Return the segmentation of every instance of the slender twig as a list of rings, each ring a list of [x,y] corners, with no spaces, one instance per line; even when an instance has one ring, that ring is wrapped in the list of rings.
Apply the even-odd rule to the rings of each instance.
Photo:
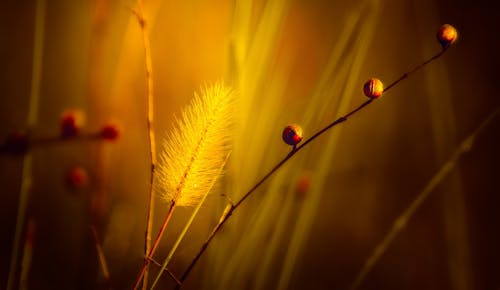
[[[346,121],[350,117],[364,108],[374,101],[373,99],[369,99],[348,113],[334,121],[316,133],[306,140],[299,146],[293,147],[292,151],[281,160],[250,189],[239,201],[234,204],[229,204],[216,225],[204,243],[179,280],[182,284],[178,284],[175,289],[180,289],[183,283],[186,279],[212,240],[232,214],[248,197],[254,193],[257,188],[261,185],[284,164],[299,151],[311,142],[330,129],[337,125]],[[434,60],[440,57],[445,52],[448,47],[445,47],[438,53],[422,63],[407,72],[390,84],[384,89],[384,93],[403,80],[407,78],[413,73],[419,70]]]
[[[396,220],[389,231],[375,248],[364,264],[351,285],[350,290],[355,290],[359,288],[366,277],[371,271],[380,258],[386,251],[392,242],[404,228],[406,228],[408,222],[412,217],[416,210],[420,208],[420,207],[427,198],[448,174],[451,173],[456,166],[456,164],[461,157],[470,150],[476,138],[481,132],[496,116],[500,111],[500,107],[496,107],[498,108],[486,118],[474,131],[474,132],[462,141],[449,158],[431,179],[424,188]]]
[[[140,276],[144,275],[143,290],[147,288],[149,258],[148,260],[146,256],[155,251],[151,251],[151,235],[153,224],[153,220],[155,204],[154,191],[156,179],[155,176],[156,162],[156,145],[154,127],[154,104],[153,81],[153,73],[151,51],[150,42],[146,22],[144,15],[142,1],[137,0],[138,11],[132,10],[133,14],[137,17],[141,30],[145,59],[145,67],[147,86],[147,125],[148,133],[149,149],[151,164],[151,168],[149,194],[149,200],[147,220],[147,225],[145,233],[145,257],[146,255],[144,273]]]
[[[177,283],[175,284],[181,284],[180,282],[174,274],[167,268],[165,270],[168,274],[174,281],[175,282]],[[162,264],[161,264],[157,261],[155,259],[151,258],[150,260],[155,266],[162,267]]]
[[[445,46],[441,51],[432,57],[422,63],[406,73],[405,73],[400,77],[396,80],[387,86],[384,90],[385,93],[387,91],[401,81],[407,78],[413,73],[419,70],[425,66],[426,65],[438,58],[443,54],[444,54],[449,47],[450,46]]]
[[[47,136],[43,136],[32,138],[26,137],[28,138],[26,146],[26,152],[22,154],[28,154],[31,150],[44,147],[58,144],[74,142],[91,141],[105,140],[100,131],[96,131],[98,132],[93,132],[81,134],[70,138],[66,138],[59,135]],[[5,154],[13,154],[9,145],[8,141],[0,145],[0,155]]]
[[[29,104],[27,122],[29,127],[34,127],[38,121],[38,114],[40,98],[40,89],[42,69],[45,20],[45,0],[37,0],[36,5],[34,27],[33,57],[31,81],[31,89],[29,99]],[[20,189],[15,232],[13,241],[9,271],[6,288],[8,290],[14,289],[17,282],[18,264],[20,245],[25,223],[25,218],[32,181],[32,154],[27,154],[24,158],[22,168],[21,186]]]

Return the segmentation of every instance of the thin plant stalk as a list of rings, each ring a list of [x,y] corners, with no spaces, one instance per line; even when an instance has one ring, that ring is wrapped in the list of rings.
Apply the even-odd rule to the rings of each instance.
[[[28,289],[28,282],[29,274],[32,262],[34,245],[35,241],[36,231],[36,223],[33,218],[29,218],[26,227],[25,241],[24,242],[23,256],[21,259],[21,271],[19,281],[19,285],[18,290],[24,290]]]
[[[145,67],[147,86],[147,125],[148,133],[149,149],[151,164],[151,168],[149,192],[149,199],[146,230],[145,235],[145,256],[149,256],[151,249],[151,235],[153,224],[153,220],[155,204],[154,191],[156,179],[155,176],[155,170],[157,162],[156,155],[156,144],[154,128],[154,102],[153,79],[153,74],[151,50],[149,37],[143,11],[142,0],[137,1],[138,11],[133,11],[137,18],[140,25],[143,43],[145,59]],[[147,285],[149,270],[149,263],[147,258],[145,257],[144,280],[142,287],[143,290],[147,289]],[[175,204],[173,203],[171,208],[172,212]],[[171,212],[170,213],[167,217],[170,218]]]
[[[27,122],[28,127],[32,128],[38,123],[38,114],[40,99],[40,90],[42,67],[45,20],[46,0],[36,0],[34,28],[34,34],[33,57],[31,83],[31,89],[29,99],[29,104]],[[15,231],[6,289],[11,290],[15,288],[17,277],[20,245],[24,227],[29,196],[32,184],[32,154],[28,152],[23,160],[22,171],[21,184],[17,214]]]
[[[178,247],[180,243],[183,239],[188,230],[189,229],[201,206],[214,185],[217,179],[213,179],[208,189],[199,202],[192,213],[188,221],[182,230],[174,244],[168,254],[162,265],[160,270],[152,284],[150,289],[154,289],[161,277],[164,271],[167,270],[167,266]],[[222,173],[223,168],[229,157],[229,153],[225,159],[224,163],[221,164],[218,175]],[[175,279],[177,283],[177,281],[179,280]]]
[[[133,289],[138,289],[139,286],[142,280],[144,279],[143,285],[146,284],[146,275],[149,266],[152,260],[152,257],[158,246],[163,235],[166,230],[167,226],[176,207],[176,202],[172,201],[169,209],[167,213],[160,229],[150,249],[145,258],[143,266],[140,272],[134,285]]]
[[[222,215],[220,219],[208,237],[179,280],[182,283],[177,285],[175,289],[180,289],[190,273],[207,248],[210,243],[215,236],[237,208],[251,195],[254,193],[257,188],[261,185],[292,157],[304,147],[324,133],[335,126],[346,121],[350,117],[372,103],[374,99],[369,99],[345,115],[337,119],[322,129],[317,132],[306,140],[299,146],[294,146],[290,153],[287,155],[280,161],[266,174],[236,203],[228,205]],[[407,78],[412,74],[421,69],[426,65],[435,60],[444,54],[448,47],[446,46],[436,54],[412,69],[405,73],[386,87],[383,92],[385,93],[395,86],[397,84]]]
[[[399,234],[402,230],[406,228],[408,222],[412,217],[415,212],[448,174],[451,173],[456,166],[456,164],[461,157],[470,150],[476,138],[484,129],[496,116],[500,111],[500,106],[495,111],[488,116],[474,131],[473,133],[463,140],[448,159],[431,179],[424,188],[396,220],[389,231],[375,248],[372,253],[368,258],[354,280],[349,289],[354,290],[359,289],[368,274],[369,274],[380,258],[386,251],[392,242]]]
[[[28,145],[28,150],[24,153],[26,157],[30,151],[40,148],[57,145],[58,144],[73,142],[90,142],[94,141],[105,140],[106,138],[102,136],[101,131],[95,131],[93,132],[83,133],[73,137],[69,138],[65,138],[58,134],[59,135],[44,136],[30,137]],[[7,143],[0,144],[0,155],[7,155],[12,153]]]
[[[109,269],[107,263],[106,257],[105,257],[101,241],[95,225],[91,224],[93,225],[90,225],[90,229],[95,245],[98,256],[99,262],[103,276],[106,286],[110,288],[111,290],[111,281]]]

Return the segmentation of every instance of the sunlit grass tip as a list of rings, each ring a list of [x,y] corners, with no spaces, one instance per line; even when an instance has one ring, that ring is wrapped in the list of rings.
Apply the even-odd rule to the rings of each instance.
[[[190,104],[184,109],[180,118],[176,118],[175,127],[164,141],[158,169],[158,193],[168,202],[174,202],[178,206],[190,206],[195,205],[210,187],[212,181],[220,176],[219,169],[224,162],[230,148],[230,141],[234,95],[234,91],[220,82],[202,87],[200,96],[196,92]]]

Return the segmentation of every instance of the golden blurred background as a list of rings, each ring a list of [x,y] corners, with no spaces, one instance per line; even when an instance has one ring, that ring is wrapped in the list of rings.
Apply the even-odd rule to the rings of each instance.
[[[238,92],[232,153],[222,181],[210,195],[168,268],[180,276],[219,218],[228,199],[237,201],[251,186],[291,150],[281,139],[281,132],[288,123],[300,123],[307,137],[364,101],[362,85],[369,77],[378,77],[386,84],[441,50],[434,34],[442,23],[452,23],[459,31],[459,40],[443,56],[416,73],[343,124],[326,133],[296,155],[239,208],[210,245],[182,289],[348,289],[365,262],[396,220],[465,138],[500,105],[498,90],[498,13],[491,1],[422,0],[418,1],[373,0],[335,1],[264,0],[143,1],[144,14],[151,43],[158,149],[174,121],[202,85],[223,80]],[[104,289],[130,289],[142,264],[150,169],[146,123],[147,110],[145,60],[140,25],[131,10],[136,8],[135,1],[60,1],[2,1],[0,12],[1,103],[0,138],[26,128],[34,137],[58,135],[61,112],[75,107],[86,114],[85,132],[94,132],[109,120],[117,123],[121,135],[116,142],[85,141],[63,142],[34,149],[30,154],[32,184],[28,191],[24,228],[32,224],[32,249],[15,258],[24,269],[15,272],[20,280],[13,289]],[[475,143],[418,209],[360,285],[358,289],[500,289],[499,183],[499,121],[497,117],[478,135]],[[19,208],[23,171],[23,157],[0,155],[0,228],[0,289],[6,289]],[[193,208],[178,208],[155,258],[163,260]],[[77,189],[67,185],[66,174],[76,164],[88,171],[88,185]],[[110,283],[105,283],[90,225],[95,224],[109,269]],[[34,70],[39,64],[39,105],[30,109]],[[159,226],[169,204],[157,197],[155,231]],[[159,289],[174,289],[175,283],[165,274]],[[28,122],[30,110],[39,113],[33,125]],[[24,251],[26,236],[24,229],[19,250]]]

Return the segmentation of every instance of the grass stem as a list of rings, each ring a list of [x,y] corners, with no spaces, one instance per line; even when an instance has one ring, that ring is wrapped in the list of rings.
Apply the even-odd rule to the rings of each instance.
[[[38,121],[38,114],[40,99],[40,89],[42,69],[44,36],[46,3],[45,0],[37,0],[35,8],[34,33],[33,56],[32,68],[31,85],[27,122],[30,129],[35,126]],[[12,247],[12,251],[6,288],[7,290],[11,290],[15,288],[18,280],[18,264],[20,245],[25,225],[26,212],[28,204],[29,194],[31,190],[32,182],[32,154],[28,153],[23,159],[21,183],[18,206],[15,232]]]
[[[105,284],[107,289],[112,289],[111,285],[111,281],[109,269],[107,265],[107,261],[105,256],[100,238],[95,225],[93,224],[91,225],[90,226],[90,230],[95,244],[98,257]]]
[[[147,220],[147,224],[145,234],[145,256],[146,256],[155,251],[151,251],[151,235],[153,224],[153,220],[155,204],[154,191],[156,179],[155,176],[156,162],[156,144],[154,128],[154,102],[153,79],[153,74],[151,50],[149,37],[147,27],[147,23],[144,16],[143,5],[141,0],[137,1],[138,11],[133,11],[140,25],[145,58],[145,67],[147,86],[147,125],[150,157],[151,163],[151,168],[149,192],[149,198]],[[149,259],[146,259],[144,264],[145,266],[142,271],[144,276],[143,290],[147,289]]]
[[[170,220],[174,210],[176,208],[176,204],[175,201],[172,201],[171,205],[166,215],[159,232],[154,241],[150,249],[145,258],[143,266],[140,272],[134,285],[133,289],[138,289],[142,280],[143,280],[144,277],[144,281],[143,286],[145,283],[145,275],[153,257],[153,255],[157,248]]]

